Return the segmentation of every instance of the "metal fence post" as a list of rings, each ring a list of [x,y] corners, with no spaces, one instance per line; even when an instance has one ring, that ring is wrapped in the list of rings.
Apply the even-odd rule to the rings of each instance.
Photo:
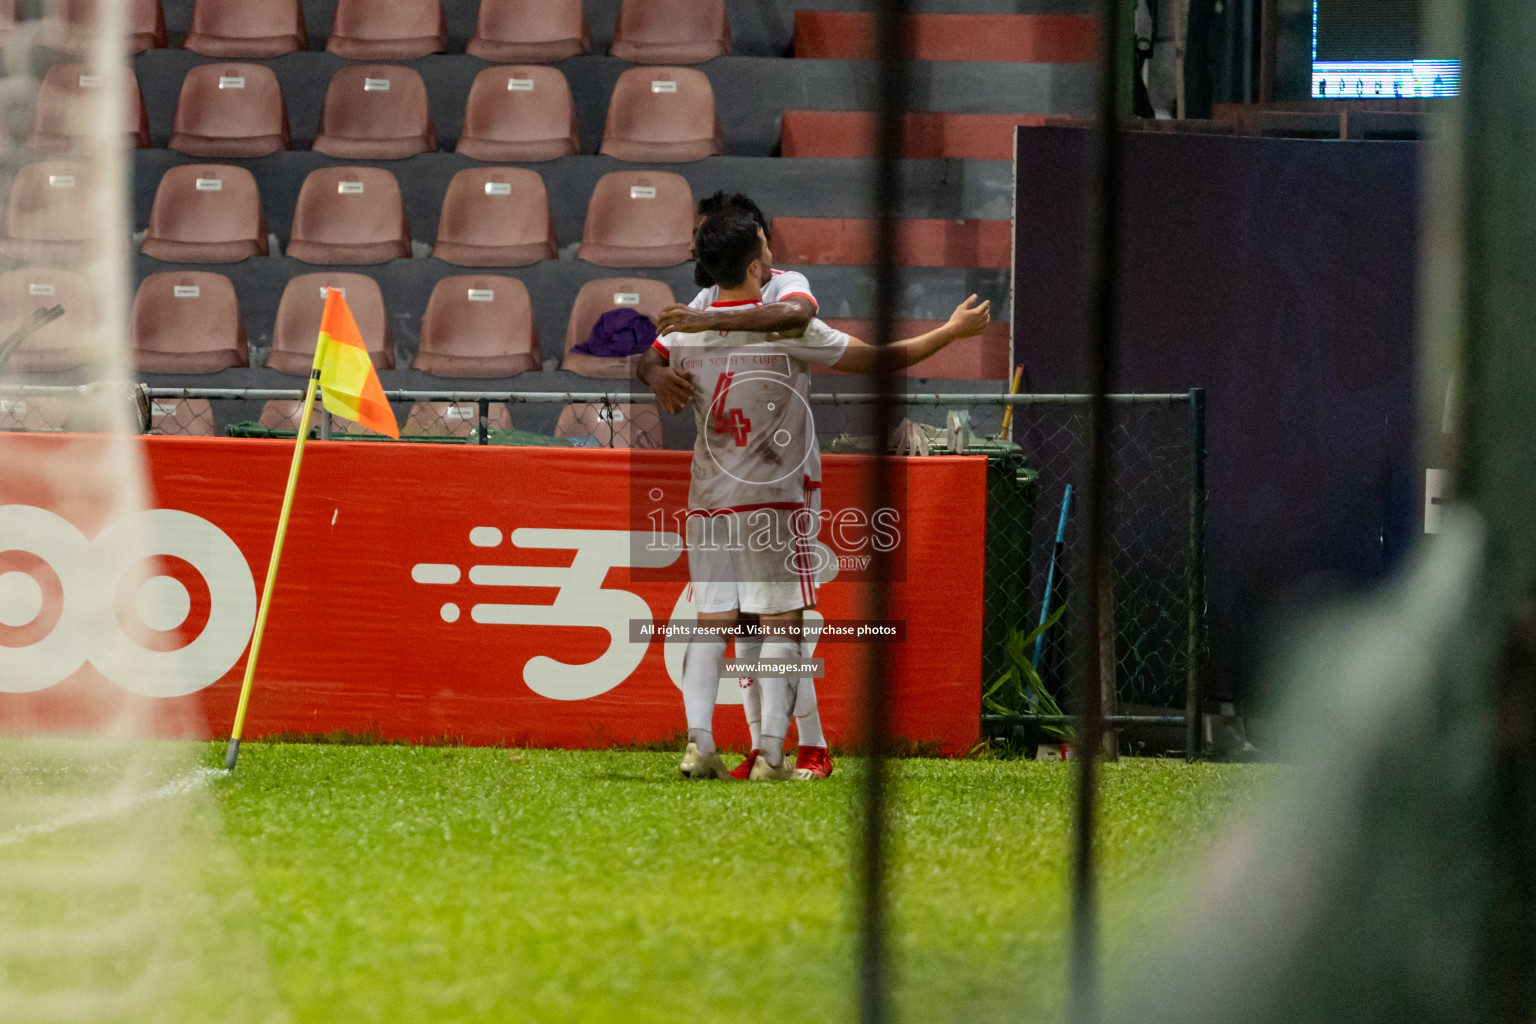
[[[1205,472],[1205,391],[1199,387],[1189,390],[1189,426],[1190,510],[1188,568],[1188,658],[1185,714],[1186,736],[1186,760],[1193,762],[1202,756],[1203,732],[1201,718],[1204,660],[1205,593],[1205,511],[1206,495]]]
[[[319,439],[325,441],[331,440],[332,436],[332,422],[330,413],[322,409],[319,419]]]
[[[476,434],[477,444],[483,446],[488,444],[489,417],[490,399],[482,397],[477,401],[478,411],[478,421]]]

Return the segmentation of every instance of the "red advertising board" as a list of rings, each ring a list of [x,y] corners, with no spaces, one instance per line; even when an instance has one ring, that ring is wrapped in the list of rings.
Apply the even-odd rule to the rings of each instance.
[[[245,736],[346,731],[406,740],[577,747],[669,740],[685,728],[678,677],[682,644],[634,640],[634,623],[691,620],[686,559],[679,546],[653,542],[672,515],[640,514],[630,499],[638,472],[651,498],[680,513],[688,479],[688,453],[331,442],[309,445],[261,654]],[[134,703],[157,732],[219,738],[230,727],[292,451],[291,442],[156,437],[129,442],[82,436],[9,435],[0,439],[0,728],[16,732],[100,727],[106,709]],[[901,503],[901,573],[886,589],[888,617],[904,624],[904,638],[888,647],[895,735],[958,754],[978,737],[986,461],[978,457],[907,459]],[[838,511],[856,509],[867,461],[831,455],[826,458],[822,542],[832,554],[817,611],[829,621],[866,619],[870,583],[860,578],[859,534],[836,528]],[[869,643],[822,641],[814,653],[827,661],[817,692],[831,742],[850,743]],[[147,462],[149,510],[120,514],[88,490],[92,465]],[[721,706],[715,724],[722,743],[746,743],[740,711]],[[723,681],[722,704],[740,701],[738,689]]]

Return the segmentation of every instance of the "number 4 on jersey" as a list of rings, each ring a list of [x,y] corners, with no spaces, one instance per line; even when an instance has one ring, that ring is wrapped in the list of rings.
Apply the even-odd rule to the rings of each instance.
[[[735,372],[726,372],[720,376],[711,400],[710,409],[715,434],[732,434],[736,447],[746,447],[751,429],[751,424],[740,407],[725,409],[726,398]]]

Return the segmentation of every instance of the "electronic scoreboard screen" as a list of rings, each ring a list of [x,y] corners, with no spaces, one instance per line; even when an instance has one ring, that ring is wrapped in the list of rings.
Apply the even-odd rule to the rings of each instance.
[[[1460,63],[1426,51],[1421,24],[1421,5],[1428,0],[1313,0],[1312,95],[1314,99],[1399,99],[1457,95],[1459,85]]]

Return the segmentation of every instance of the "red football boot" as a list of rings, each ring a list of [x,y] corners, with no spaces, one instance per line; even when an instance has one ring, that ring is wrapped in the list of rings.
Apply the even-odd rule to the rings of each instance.
[[[737,780],[748,780],[752,769],[760,754],[759,750],[753,749],[743,761],[730,771],[730,775]]]
[[[795,769],[795,778],[799,780],[826,779],[833,773],[834,767],[826,747],[800,745],[797,750],[797,759]]]

